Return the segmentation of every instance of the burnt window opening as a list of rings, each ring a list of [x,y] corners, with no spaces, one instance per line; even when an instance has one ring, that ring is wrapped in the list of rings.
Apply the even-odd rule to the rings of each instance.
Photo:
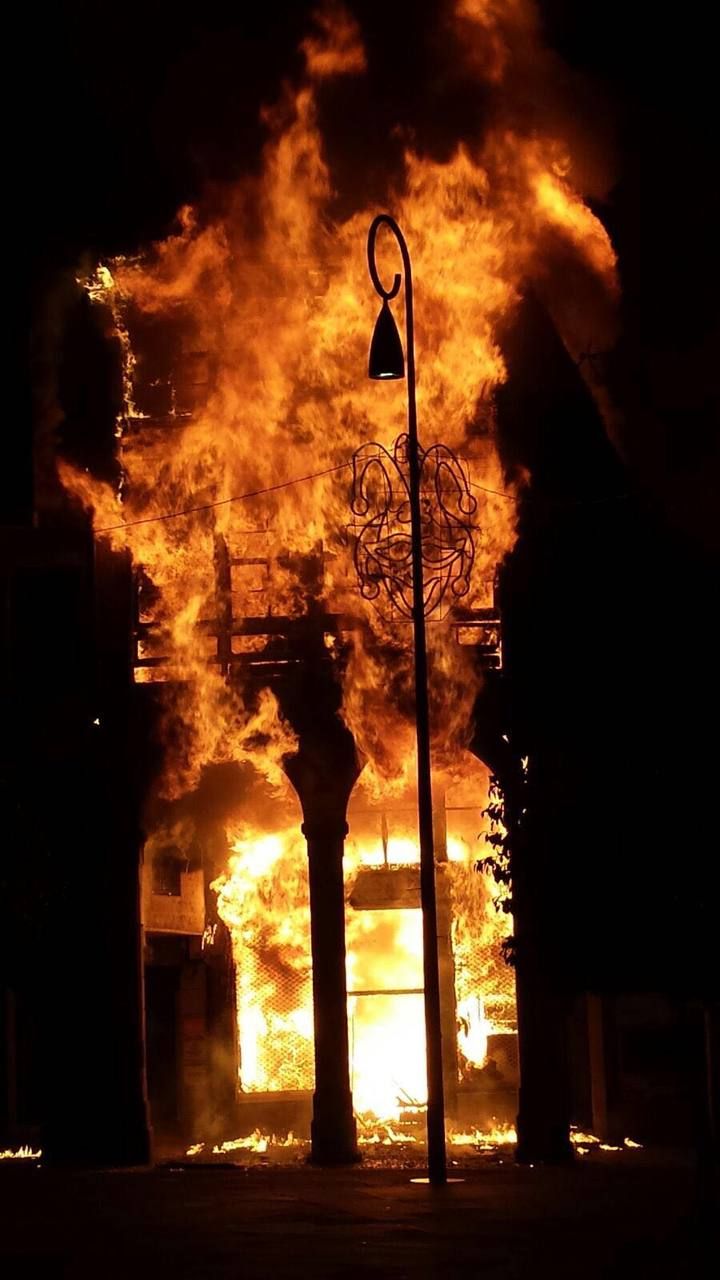
[[[177,897],[182,896],[182,875],[187,869],[187,859],[177,852],[167,851],[155,857],[152,864],[152,891],[153,895]]]

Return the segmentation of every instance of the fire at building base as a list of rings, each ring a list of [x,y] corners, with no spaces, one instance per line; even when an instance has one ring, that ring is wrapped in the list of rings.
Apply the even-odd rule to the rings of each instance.
[[[199,856],[194,867],[176,846],[157,846],[143,870],[150,1097],[157,1130],[193,1143],[261,1132],[281,1138],[310,1136],[314,1074],[311,932],[306,841],[297,825],[264,833],[244,827],[231,843],[228,866],[214,880]],[[422,1141],[426,1096],[421,927],[414,796],[410,794],[383,808],[360,797],[350,804],[345,863],[345,950],[350,1083],[360,1145],[391,1133]],[[513,973],[501,950],[510,922],[497,906],[497,887],[488,874],[477,871],[477,832],[488,777],[480,765],[466,771],[476,776],[447,791],[438,814],[446,838],[438,850],[439,930],[447,1114],[451,1128],[464,1132],[515,1122],[517,1078],[517,1038]],[[205,901],[217,894],[210,921],[206,920]],[[274,813],[293,807],[276,799]]]

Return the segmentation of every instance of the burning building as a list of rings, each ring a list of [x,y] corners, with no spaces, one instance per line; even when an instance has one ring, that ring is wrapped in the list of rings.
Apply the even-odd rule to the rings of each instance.
[[[360,188],[337,197],[321,124],[323,91],[364,74],[366,59],[359,30],[343,9],[319,12],[301,50],[303,70],[264,114],[266,142],[259,170],[179,211],[173,233],[137,253],[88,265],[76,282],[107,360],[116,404],[114,461],[104,472],[59,452],[62,499],[92,514],[97,624],[116,665],[131,682],[132,715],[125,729],[143,831],[119,828],[124,801],[115,799],[116,826],[141,865],[142,978],[151,1120],[156,1134],[187,1143],[264,1133],[311,1135],[317,1160],[353,1159],[359,1138],[416,1132],[426,1097],[410,628],[382,599],[368,599],[358,584],[351,459],[369,441],[391,452],[406,414],[402,385],[370,385],[364,376],[375,308],[362,251],[374,205]],[[458,1129],[512,1121],[522,1054],[553,1046],[553,1019],[541,980],[529,965],[517,994],[504,943],[524,929],[535,887],[515,877],[512,920],[503,898],[505,836],[521,838],[523,765],[506,719],[492,711],[504,664],[496,576],[516,537],[516,502],[527,476],[504,465],[496,431],[496,394],[507,378],[503,341],[525,290],[535,291],[606,415],[613,416],[588,351],[614,337],[615,256],[607,234],[584,200],[571,149],[550,126],[525,128],[518,105],[491,113],[482,137],[432,153],[404,139],[401,161],[382,195],[405,228],[415,269],[419,427],[422,446],[447,445],[459,458],[477,507],[472,519],[474,555],[465,595],[428,621],[446,1112]],[[448,7],[453,38],[482,82],[511,98],[508,44],[527,62],[535,38],[530,5],[461,0]],[[545,1073],[521,1072],[527,1108],[551,1114],[552,1052]],[[126,884],[126,945],[137,927],[134,862]],[[384,278],[396,270],[393,245],[378,240]]]
[[[362,251],[368,211],[332,217],[333,191],[318,120],[317,95],[327,80],[362,74],[366,59],[357,27],[344,11],[331,8],[303,44],[305,74],[266,115],[268,139],[259,176],[241,182],[211,208],[181,211],[176,232],[137,257],[99,264],[81,280],[116,351],[120,375],[115,482],[102,482],[66,461],[59,464],[63,485],[92,511],[96,536],[132,559],[136,696],[152,705],[163,748],[159,777],[148,793],[143,879],[150,1083],[157,1126],[174,1119],[187,1137],[199,1140],[207,1123],[306,1130],[314,1091],[313,1144],[317,1158],[351,1158],[357,1124],[396,1123],[425,1104],[410,638],[406,622],[358,589],[349,496],[349,461],[365,440],[389,447],[403,426],[402,389],[370,386],[363,377],[371,315]],[[514,539],[513,491],[504,478],[493,426],[493,392],[506,376],[498,339],[526,280],[544,273],[544,246],[560,238],[597,289],[614,290],[614,256],[604,231],[566,180],[568,162],[554,137],[521,137],[502,126],[475,153],[463,144],[442,163],[407,148],[392,196],[411,242],[418,281],[419,430],[424,445],[446,444],[460,454],[477,517],[463,599],[430,624],[430,691],[436,788],[440,966],[447,1108],[460,1125],[513,1115],[517,1062],[513,973],[502,957],[511,918],[497,906],[498,887],[486,867],[490,773],[508,745],[497,727],[481,744],[474,725],[476,699],[501,666],[501,640],[493,592],[497,566]],[[391,245],[382,244],[381,269],[393,272]],[[458,22],[473,24],[472,6],[459,6]]]

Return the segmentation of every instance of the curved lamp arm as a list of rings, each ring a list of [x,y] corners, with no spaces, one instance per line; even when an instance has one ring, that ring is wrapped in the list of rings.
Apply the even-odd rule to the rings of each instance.
[[[397,222],[389,214],[380,214],[373,220],[368,233],[367,251],[369,272],[373,285],[378,295],[388,302],[396,297],[403,279],[399,273],[395,274],[393,284],[390,290],[386,290],[382,283],[377,268],[375,257],[375,246],[378,230],[383,225],[388,226],[395,238],[401,253],[406,280],[411,281],[411,267],[409,253],[406,242]]]
[[[391,215],[383,213],[376,216],[371,223],[368,234],[367,247],[368,269],[376,293],[387,303],[397,296],[404,281],[405,294],[406,352],[408,383],[408,419],[410,442],[417,450],[417,426],[415,376],[413,290],[411,259],[406,241],[397,222]],[[387,226],[392,233],[400,251],[403,267],[403,275],[395,273],[392,286],[388,291],[383,284],[376,265],[376,240],[378,231],[383,226]]]

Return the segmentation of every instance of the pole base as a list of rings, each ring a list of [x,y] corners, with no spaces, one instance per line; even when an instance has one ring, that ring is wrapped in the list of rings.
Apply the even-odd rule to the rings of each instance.
[[[452,1177],[444,1179],[442,1182],[437,1182],[426,1176],[424,1177],[411,1178],[410,1183],[416,1185],[427,1185],[435,1188],[450,1185],[461,1184],[467,1181],[463,1178],[459,1178]]]
[[[313,1101],[313,1116],[311,1124],[311,1151],[308,1163],[325,1167],[332,1167],[359,1163],[361,1158],[357,1142],[356,1124],[352,1108],[352,1100],[350,1094],[345,1098],[321,1099],[316,1092]]]
[[[516,1162],[522,1164],[533,1164],[538,1163],[559,1165],[572,1163],[575,1158],[574,1150],[570,1139],[568,1125],[555,1126],[541,1123],[528,1123],[519,1118],[517,1126],[518,1140],[515,1155]]]

